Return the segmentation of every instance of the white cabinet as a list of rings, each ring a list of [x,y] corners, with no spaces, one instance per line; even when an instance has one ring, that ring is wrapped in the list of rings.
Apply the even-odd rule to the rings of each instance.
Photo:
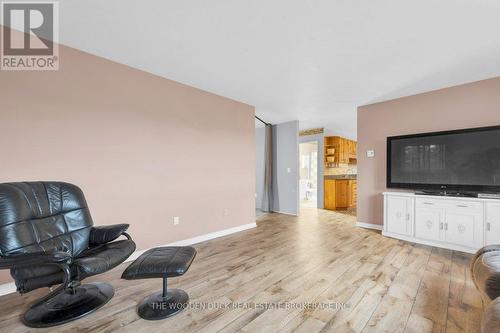
[[[415,195],[411,193],[387,192],[384,196],[385,209],[384,214],[384,224],[383,235],[418,243],[473,253],[486,244],[500,244],[500,201],[471,198],[461,198]]]
[[[445,229],[443,240],[446,242],[472,248],[480,248],[483,242],[479,242],[476,247],[479,236],[476,230],[482,222],[478,218],[477,216],[469,214],[458,214],[455,212],[447,212],[445,218],[444,231]]]
[[[404,196],[392,196],[390,197],[386,197],[385,203],[386,207],[386,230],[392,233],[404,235],[412,235],[413,213],[413,203],[412,199]]]
[[[486,245],[496,244],[500,244],[500,203],[492,202],[486,202],[486,216],[485,237],[485,241]]]
[[[429,208],[424,206],[422,207],[417,207],[416,211],[415,230],[415,237],[429,240],[433,240],[438,241],[442,238],[441,231],[443,228],[444,212],[442,209],[434,208]]]
[[[449,206],[446,210],[444,229],[444,241],[454,244],[474,248],[480,248],[483,244],[483,205],[472,202],[455,202],[451,201]]]

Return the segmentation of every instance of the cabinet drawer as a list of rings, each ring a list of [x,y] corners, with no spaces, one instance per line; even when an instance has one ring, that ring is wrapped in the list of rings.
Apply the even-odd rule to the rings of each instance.
[[[416,206],[419,207],[431,208],[436,207],[439,205],[439,202],[435,200],[426,199],[422,198],[417,198],[415,202]]]
[[[451,207],[461,210],[459,209],[464,209],[478,211],[482,211],[483,209],[483,203],[479,202],[469,201],[460,201],[456,200],[458,201],[450,201],[449,204]]]
[[[452,200],[446,199],[446,200],[430,198],[416,198],[416,206],[422,208],[430,208],[447,209],[451,209],[451,208],[460,210],[481,211],[483,210],[483,203],[481,202],[461,200]]]

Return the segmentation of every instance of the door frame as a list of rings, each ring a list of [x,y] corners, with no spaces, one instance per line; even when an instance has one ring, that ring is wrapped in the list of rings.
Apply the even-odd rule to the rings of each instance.
[[[317,135],[299,136],[299,156],[298,160],[299,164],[298,168],[299,172],[298,176],[299,180],[299,193],[300,191],[300,144],[304,143],[308,143],[317,142],[318,151],[317,158],[317,182],[318,180],[317,189],[317,195],[316,199],[317,203],[316,205],[317,209],[324,209],[324,181],[323,177],[324,159],[324,134],[315,134]],[[298,195],[299,199],[299,205],[298,203],[299,211],[300,216],[300,195]]]

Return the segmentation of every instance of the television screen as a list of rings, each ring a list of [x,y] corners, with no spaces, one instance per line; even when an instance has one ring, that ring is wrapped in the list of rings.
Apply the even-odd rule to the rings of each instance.
[[[388,156],[387,182],[389,187],[424,189],[434,189],[447,188],[461,190],[484,191],[500,191],[500,126],[484,128],[422,134],[393,137],[389,137],[387,142]]]

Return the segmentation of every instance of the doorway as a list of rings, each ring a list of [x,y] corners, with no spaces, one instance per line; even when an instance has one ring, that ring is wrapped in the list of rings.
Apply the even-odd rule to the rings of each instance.
[[[317,208],[318,204],[318,141],[312,141],[310,142],[304,142],[299,144],[299,152],[300,160],[299,158],[300,168],[299,195],[301,207],[308,207]]]

